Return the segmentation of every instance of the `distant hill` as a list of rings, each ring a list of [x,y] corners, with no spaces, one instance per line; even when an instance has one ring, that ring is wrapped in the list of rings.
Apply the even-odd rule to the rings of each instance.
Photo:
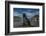
[[[20,27],[24,24],[23,23],[22,17],[16,16],[12,17],[14,18],[13,23],[14,21],[14,27]]]
[[[14,18],[13,22],[14,20],[14,27],[37,27],[39,26],[39,15],[36,15],[34,16],[33,17],[29,19],[30,25],[31,23],[31,26],[27,25],[25,25],[23,26],[24,20],[23,22],[23,17],[17,16],[12,17]],[[28,23],[26,22],[25,22],[26,24]],[[26,21],[26,20],[25,19],[25,21]]]
[[[18,16],[14,16],[14,21],[20,21],[22,18]]]
[[[18,16],[14,16],[14,18],[20,18],[18,19],[22,18]]]
[[[35,27],[38,27],[39,25],[39,15],[36,15],[32,17],[31,20],[31,25]]]

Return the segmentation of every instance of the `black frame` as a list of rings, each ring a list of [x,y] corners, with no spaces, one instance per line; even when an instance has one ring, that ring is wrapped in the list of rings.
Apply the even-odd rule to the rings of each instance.
[[[5,1],[5,35],[12,35],[23,34],[28,34],[32,33],[30,34],[37,33],[44,33],[45,29],[44,30],[44,26],[45,20],[44,22],[45,18],[44,15],[45,17],[45,5],[44,7],[45,4],[44,3],[40,3],[32,2],[24,2],[12,1]],[[9,20],[10,16],[9,17],[10,13],[9,10],[10,12],[9,8],[9,4],[22,4],[33,5],[42,5],[43,7],[42,6],[43,10],[42,8],[43,14],[43,30],[41,31],[31,31],[19,32],[10,32],[10,18]]]

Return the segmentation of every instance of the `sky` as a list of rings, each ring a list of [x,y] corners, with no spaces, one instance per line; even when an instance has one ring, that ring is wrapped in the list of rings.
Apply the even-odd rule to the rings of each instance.
[[[13,8],[13,16],[22,16],[23,12],[24,13],[26,14],[28,18],[31,18],[32,16],[39,15],[39,9],[35,9],[29,8]]]

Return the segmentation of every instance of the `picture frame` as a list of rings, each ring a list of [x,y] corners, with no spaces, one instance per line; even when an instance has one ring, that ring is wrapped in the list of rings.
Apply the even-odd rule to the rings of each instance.
[[[44,21],[45,19],[44,18],[45,17],[45,7],[44,7],[45,4],[44,3],[37,3],[37,2],[18,2],[18,1],[5,1],[5,35],[18,35],[18,34],[35,34],[35,33],[44,33],[45,29],[44,29],[44,26],[45,24],[44,23],[45,21]],[[34,12],[40,12],[38,13],[40,20],[39,24],[35,25],[35,26],[33,26],[32,28],[31,27],[28,27],[26,26],[26,27],[23,26],[23,27],[18,27],[18,25],[17,26],[15,25],[15,27],[13,27],[13,22],[17,18],[13,19],[13,16],[16,16],[14,15],[13,8],[14,8],[14,10],[16,13],[21,13],[22,12],[23,13],[22,11],[27,12],[27,9],[29,12],[30,10],[34,13]],[[18,24],[20,23],[17,22]],[[41,14],[39,15],[39,13]],[[38,27],[37,25],[39,25]],[[31,22],[32,23],[32,21]],[[39,27],[39,26],[41,26]],[[32,9],[33,8],[33,9]],[[40,9],[41,8],[41,9]],[[25,10],[26,10],[26,11]],[[33,10],[33,11],[32,10]],[[40,11],[39,11],[40,10]],[[12,13],[11,12],[12,12]],[[31,14],[31,13],[30,13]],[[37,14],[37,13],[36,13]],[[18,14],[17,14],[18,15]],[[13,16],[12,16],[13,15]],[[42,22],[41,22],[42,21]],[[35,23],[35,22],[34,22]],[[16,24],[16,23],[15,24]],[[15,29],[14,29],[15,28]]]

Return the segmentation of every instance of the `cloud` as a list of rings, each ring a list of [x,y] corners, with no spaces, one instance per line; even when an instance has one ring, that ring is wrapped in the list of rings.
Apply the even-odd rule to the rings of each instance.
[[[19,12],[15,12],[14,11],[13,16],[21,16],[23,14],[17,13]]]
[[[15,10],[14,8],[13,16],[22,16],[23,12],[24,13],[26,14],[28,18],[31,18],[32,16],[39,15],[39,9],[31,9],[27,8],[29,9],[23,8],[16,8]]]
[[[22,13],[25,12],[33,13],[37,11],[39,11],[39,9],[35,9],[29,8],[14,8],[14,12]]]

